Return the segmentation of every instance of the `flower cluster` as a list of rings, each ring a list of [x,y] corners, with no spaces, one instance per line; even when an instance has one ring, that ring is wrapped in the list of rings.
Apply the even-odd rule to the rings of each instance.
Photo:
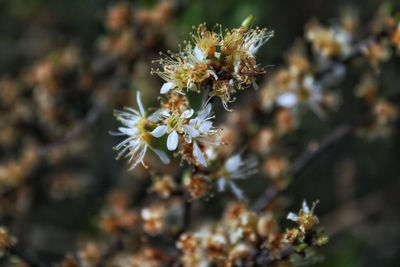
[[[305,203],[303,208],[298,215],[290,213],[288,219],[295,219],[300,225],[299,229],[295,228],[282,234],[279,226],[271,213],[267,212],[260,214],[256,214],[248,210],[243,204],[234,203],[229,205],[221,221],[207,227],[204,227],[195,232],[182,234],[177,243],[178,248],[183,252],[182,261],[185,266],[209,266],[214,264],[216,266],[235,266],[244,265],[252,261],[260,261],[262,257],[258,258],[262,253],[263,250],[268,250],[268,255],[267,260],[271,260],[280,261],[284,263],[290,259],[282,259],[281,251],[287,248],[288,245],[296,245],[291,234],[296,229],[303,234],[302,238],[303,242],[305,233],[313,242],[310,246],[318,246],[327,242],[327,238],[314,231],[314,226],[318,223],[318,219],[313,213],[314,206],[310,211]],[[301,254],[302,250],[298,249],[297,252]]]
[[[220,29],[220,33],[208,30],[205,24],[201,24],[197,29],[197,33],[192,35],[193,43],[185,43],[185,47],[177,54],[172,54],[158,61],[162,65],[162,69],[158,69],[153,71],[166,81],[159,92],[165,94],[171,91],[175,91],[182,94],[189,90],[200,92],[201,88],[207,90],[207,94],[211,97],[215,96],[220,98],[225,109],[229,110],[228,103],[235,101],[232,95],[238,90],[242,90],[252,85],[256,90],[258,87],[255,81],[257,76],[265,73],[262,67],[256,62],[255,55],[258,50],[263,44],[269,40],[273,33],[266,30],[257,28],[254,29],[248,28],[253,18],[249,17],[242,23],[241,27],[231,30],[226,30],[223,34],[220,26],[215,26]]]
[[[161,102],[161,107],[148,116],[141,103],[139,91],[137,95],[139,111],[127,107],[125,111],[117,111],[115,115],[123,125],[115,135],[127,135],[126,139],[114,148],[119,151],[119,156],[126,155],[131,163],[131,169],[136,167],[139,162],[146,166],[143,160],[145,153],[149,149],[156,153],[163,162],[169,164],[169,159],[164,148],[155,148],[155,139],[162,139],[167,135],[166,146],[168,151],[179,151],[183,160],[198,166],[207,167],[209,163],[205,154],[206,150],[222,144],[219,137],[221,130],[215,127],[213,121],[216,117],[212,115],[212,104],[208,103],[213,96],[217,96],[221,98],[225,108],[228,109],[227,103],[233,101],[231,94],[237,89],[243,89],[252,85],[255,87],[255,78],[265,71],[256,63],[255,54],[260,47],[273,35],[265,29],[250,29],[249,26],[253,18],[249,16],[240,27],[232,30],[226,30],[224,34],[208,31],[205,24],[201,24],[192,36],[194,44],[187,43],[181,52],[162,59],[158,61],[162,66],[162,70],[153,71],[165,80],[160,91],[165,97]],[[203,104],[200,110],[196,112],[191,108],[186,93],[187,89],[198,92],[204,91]],[[240,171],[234,168],[228,163],[226,169],[230,177],[236,177],[244,176],[245,170]],[[233,183],[229,183],[236,195],[242,195]],[[219,182],[222,191],[226,177]],[[239,163],[236,159],[234,163]]]
[[[0,144],[5,147],[0,158],[7,158],[0,166],[1,217],[9,219],[30,218],[29,203],[34,199],[46,215],[42,198],[35,197],[44,190],[51,196],[45,200],[69,203],[66,198],[77,198],[77,203],[87,202],[80,195],[91,188],[103,196],[104,204],[88,204],[97,224],[98,234],[93,241],[79,235],[79,249],[73,254],[67,254],[60,266],[203,266],[260,266],[296,264],[292,255],[304,259],[312,255],[311,249],[326,243],[328,239],[318,227],[319,219],[315,213],[316,201],[309,207],[305,201],[298,213],[289,213],[286,218],[296,223],[296,227],[282,231],[279,222],[287,203],[280,195],[314,159],[342,138],[357,133],[363,133],[370,137],[389,137],[399,112],[388,90],[380,90],[386,84],[379,81],[381,65],[400,49],[400,25],[397,17],[380,19],[380,27],[368,38],[359,41],[358,21],[353,13],[346,13],[338,25],[327,27],[314,20],[306,26],[304,41],[298,41],[286,55],[286,66],[277,67],[260,90],[254,93],[257,99],[251,97],[243,98],[242,106],[231,104],[249,87],[258,88],[256,81],[265,71],[255,55],[274,33],[261,28],[251,28],[253,17],[249,17],[237,28],[223,30],[219,24],[210,30],[202,23],[176,53],[161,54],[162,58],[155,61],[159,66],[151,71],[163,80],[156,91],[161,93],[152,99],[159,102],[155,108],[144,108],[151,90],[134,91],[130,88],[144,82],[149,88],[154,78],[142,82],[138,77],[161,47],[165,48],[172,38],[165,39],[175,6],[170,2],[162,0],[151,9],[138,8],[126,3],[112,5],[105,22],[107,33],[100,41],[100,59],[87,67],[74,46],[68,47],[40,61],[24,75],[23,83],[8,77],[0,77],[0,110],[8,114],[1,122]],[[90,137],[97,137],[92,130],[86,138],[78,138],[107,106],[131,106],[131,98],[136,100],[136,107],[127,107],[113,112],[120,125],[112,135],[125,138],[114,147],[118,158],[126,157],[136,179],[129,179],[130,174],[112,171],[113,179],[99,174],[77,176],[71,166],[81,154]],[[356,104],[348,109],[363,107],[363,113],[348,122],[318,143],[312,141],[306,144],[299,139],[318,127],[323,131],[325,126],[309,123],[315,116],[304,119],[304,110],[310,110],[321,118],[327,118],[349,98]],[[11,253],[15,241],[4,227],[0,227],[0,252]],[[339,88],[341,80],[357,73],[364,73],[354,91]],[[84,120],[69,134],[64,131],[75,125],[80,113],[88,111],[85,102],[96,101]],[[67,102],[77,98],[82,99],[82,109],[68,109]],[[27,123],[32,134],[27,134],[20,146],[21,130]],[[66,150],[51,149],[76,139]],[[37,144],[48,143],[51,139],[60,140],[49,147],[40,148]],[[102,146],[91,146],[95,154]],[[96,157],[87,157],[89,166]],[[44,179],[26,179],[43,175]],[[81,77],[69,83],[71,77]],[[230,111],[221,114],[218,109]],[[230,203],[232,196],[238,202]],[[47,154],[46,162],[40,159]],[[349,71],[350,66],[358,71]]]
[[[306,52],[305,44],[301,41],[297,41],[296,43],[286,56],[287,68],[276,71],[273,75],[262,88],[261,92],[262,106],[264,110],[269,111],[275,106],[288,109],[298,114],[301,107],[305,106],[312,110],[317,115],[322,118],[326,117],[327,112],[335,109],[338,104],[340,99],[338,95],[333,91],[325,89],[329,86],[332,85],[338,80],[324,80],[322,81],[317,79],[315,69],[310,61]],[[335,75],[339,78],[343,75],[343,67],[338,65],[333,71]]]
[[[157,40],[156,36],[165,34],[172,16],[174,6],[172,2],[168,1],[160,1],[151,9],[146,9],[142,7],[134,7],[130,4],[126,2],[123,2],[112,5],[109,9],[107,14],[105,23],[108,30],[109,34],[101,39],[99,43],[100,50],[107,55],[115,56],[134,57],[136,56],[145,49],[152,48],[157,45]]]
[[[302,250],[306,249],[309,245],[322,245],[328,242],[328,237],[322,235],[322,230],[316,230],[315,227],[319,222],[318,217],[314,214],[314,210],[318,202],[314,202],[310,209],[305,201],[303,201],[302,208],[297,215],[291,211],[286,218],[297,223],[299,227],[290,229],[285,231],[284,238],[285,242],[289,243],[297,247],[298,250]]]

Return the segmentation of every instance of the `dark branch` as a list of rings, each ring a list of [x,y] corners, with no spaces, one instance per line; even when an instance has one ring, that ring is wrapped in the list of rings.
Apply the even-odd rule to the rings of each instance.
[[[33,267],[48,267],[48,265],[40,262],[36,260],[33,256],[30,255],[26,252],[15,246],[10,246],[12,247],[7,248],[7,252],[12,255],[20,259],[30,266]]]
[[[360,119],[353,120],[353,122],[341,125],[335,129],[323,138],[320,143],[310,143],[308,147],[304,153],[295,160],[287,172],[287,176],[293,178],[300,176],[309,165],[322,154],[329,150],[332,146],[336,144],[345,138],[355,133],[357,128],[361,125],[363,125],[370,120],[370,116],[365,116]],[[268,204],[285,188],[281,188],[274,186],[270,186],[265,192],[265,193],[258,198],[252,207],[252,210],[256,212],[260,212],[268,206]]]

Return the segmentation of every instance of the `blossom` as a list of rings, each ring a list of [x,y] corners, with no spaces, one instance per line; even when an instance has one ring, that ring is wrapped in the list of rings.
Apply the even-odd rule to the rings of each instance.
[[[250,29],[246,19],[246,23],[240,27],[232,30],[218,33],[213,30],[208,31],[205,24],[201,24],[197,29],[197,34],[192,34],[193,44],[186,43],[184,49],[178,53],[167,56],[157,61],[162,65],[162,70],[158,69],[151,72],[157,74],[165,81],[160,90],[161,94],[165,94],[173,90],[183,94],[183,89],[197,91],[201,88],[212,85],[209,93],[210,97],[217,96],[221,98],[224,108],[228,110],[227,103],[235,101],[231,98],[231,94],[235,93],[235,86],[239,89],[243,89],[252,85],[256,90],[258,87],[255,82],[256,76],[265,73],[262,67],[258,65],[255,59],[255,55],[261,46],[266,43],[273,34],[273,32],[258,28],[254,29]]]
[[[324,117],[325,113],[321,106],[323,99],[323,94],[321,85],[315,81],[314,77],[310,76],[306,76],[301,82],[301,84],[290,91],[284,93],[280,95],[276,98],[276,102],[279,106],[287,108],[295,108],[298,104],[306,103],[310,108],[312,110],[320,117]]]
[[[138,90],[137,95],[137,103],[140,111],[130,108],[125,108],[126,111],[116,111],[115,115],[119,121],[124,125],[118,128],[118,132],[111,134],[121,136],[127,135],[128,137],[116,146],[113,148],[116,150],[121,150],[118,155],[117,159],[124,155],[129,158],[129,162],[132,163],[130,170],[134,169],[138,163],[142,163],[143,167],[147,167],[143,160],[148,149],[152,150],[160,159],[160,160],[166,164],[170,161],[168,157],[163,151],[153,148],[150,144],[152,137],[148,129],[150,125],[154,124],[158,119],[157,113],[147,117],[143,106],[140,99],[140,93]]]
[[[232,39],[228,42],[232,48],[237,45],[236,49],[232,50],[232,54],[231,57],[233,61],[234,71],[233,75],[235,78],[238,89],[243,89],[252,85],[254,89],[258,89],[258,86],[255,82],[255,77],[265,73],[264,69],[257,64],[255,59],[255,55],[259,48],[269,40],[273,36],[273,32],[268,32],[265,28],[261,29],[258,28],[254,29],[249,29],[245,27],[241,27],[241,28],[233,30],[233,34],[225,36],[225,39]],[[222,51],[226,50],[223,46]]]
[[[220,98],[224,108],[228,111],[232,111],[232,110],[228,108],[228,103],[234,102],[236,98],[231,98],[231,94],[235,93],[236,91],[234,87],[234,82],[232,78],[231,80],[227,81],[228,80],[216,81],[214,82],[212,90],[210,93],[210,96],[217,96]]]
[[[211,112],[212,108],[211,104],[209,104],[199,112],[196,118],[190,119],[194,113],[193,109],[184,110],[181,114],[179,110],[171,111],[165,110],[160,113],[163,118],[161,124],[156,127],[151,133],[154,137],[158,138],[168,133],[167,146],[168,150],[174,151],[177,147],[179,142],[179,136],[184,137],[184,141],[192,145],[193,156],[202,166],[207,166],[207,162],[199,145],[199,143],[216,144],[220,143],[210,138],[219,131],[213,127]]]
[[[221,35],[217,34],[216,32],[208,31],[206,27],[205,22],[204,24],[200,24],[198,28],[197,29],[197,35],[192,35],[193,40],[196,45],[194,49],[195,54],[198,59],[203,60],[207,57],[216,57],[218,56],[218,52],[216,52],[217,48],[220,44],[221,40]]]
[[[173,111],[172,113],[167,110],[161,111],[161,116],[165,119],[162,124],[156,127],[151,133],[154,137],[158,138],[168,133],[167,146],[168,150],[172,151],[176,149],[178,145],[179,139],[179,134],[184,134],[185,130],[184,126],[187,121],[194,113],[193,109],[189,109],[180,114],[177,110]]]
[[[313,50],[317,52],[321,55],[326,58],[331,58],[337,56],[349,54],[350,52],[352,37],[350,34],[340,27],[336,27],[328,28],[322,26],[316,21],[312,21],[306,28],[306,37],[312,44]]]
[[[207,137],[217,133],[217,130],[213,127],[213,123],[210,120],[214,118],[211,114],[212,106],[211,104],[208,104],[205,108],[201,110],[196,118],[190,120],[188,124],[183,125],[184,130],[185,129],[187,136],[188,142],[190,143],[193,138],[202,138],[203,142],[211,139],[207,139]]]
[[[292,213],[294,212],[289,212],[287,219],[291,220],[299,224],[301,230],[304,232],[311,230],[314,226],[315,225],[319,223],[319,221],[318,217],[314,215],[314,210],[318,202],[314,202],[311,208],[311,210],[308,206],[305,200],[304,200],[302,204],[302,208],[299,212],[298,214]]]
[[[201,110],[196,118],[190,120],[189,123],[183,126],[186,132],[186,138],[189,143],[193,142],[193,155],[197,160],[200,164],[206,167],[207,166],[207,162],[203,154],[203,153],[198,144],[198,141],[208,144],[217,145],[221,143],[217,140],[211,138],[219,132],[213,125],[211,119],[215,118],[211,115],[212,105],[208,104],[205,108]]]
[[[188,90],[197,91],[197,85],[211,76],[216,80],[218,79],[216,73],[208,68],[207,62],[204,57],[200,52],[198,47],[193,48],[189,43],[182,52],[163,58],[158,61],[162,66],[163,70],[158,69],[151,72],[157,74],[166,81],[161,88],[160,93],[165,94],[174,89],[183,94],[182,90],[186,88]]]
[[[239,153],[232,156],[226,160],[223,168],[220,173],[221,173],[217,180],[218,189],[220,192],[225,191],[226,185],[227,183],[236,197],[240,199],[246,199],[242,190],[235,184],[234,180],[242,179],[246,179],[251,175],[257,172],[257,161],[254,157],[247,160],[243,160],[241,153]]]
[[[243,37],[243,41],[240,48],[239,49],[249,54],[249,55],[254,57],[260,47],[266,43],[273,35],[273,31],[267,31],[264,27],[263,29],[257,28],[255,29],[251,29],[247,31],[246,32]]]

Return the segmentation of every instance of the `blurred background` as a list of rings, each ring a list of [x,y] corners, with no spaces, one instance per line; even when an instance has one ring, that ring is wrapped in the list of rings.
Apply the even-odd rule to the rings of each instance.
[[[172,5],[158,6],[156,12],[150,13],[158,5],[157,1],[128,1],[134,6],[133,37],[115,29],[122,22],[106,13],[116,1],[96,0],[0,0],[0,191],[0,224],[6,225],[19,241],[20,245],[47,262],[59,262],[67,252],[73,252],[84,240],[102,238],[97,226],[102,210],[110,194],[116,190],[122,190],[127,193],[133,206],[140,206],[151,182],[144,168],[129,172],[125,160],[115,161],[116,153],[112,148],[121,141],[108,133],[117,129],[118,123],[113,116],[113,110],[128,106],[136,107],[135,91],[141,89],[146,107],[157,107],[157,97],[162,81],[156,76],[151,76],[152,61],[159,58],[158,51],[177,50],[178,44],[189,37],[192,26],[205,22],[210,26],[220,23],[225,28],[237,27],[250,13],[255,16],[255,25],[274,30],[275,36],[258,52],[257,61],[270,71],[258,82],[261,86],[270,73],[284,64],[285,54],[297,39],[303,37],[305,24],[316,17],[323,25],[336,24],[347,7],[355,10],[361,25],[357,34],[361,39],[368,36],[370,23],[383,1],[369,0],[240,1],[236,0],[208,1],[176,1]],[[324,260],[312,266],[395,266],[400,259],[399,165],[400,155],[400,137],[397,123],[392,134],[386,138],[370,140],[356,137],[346,138],[315,160],[289,187],[283,195],[288,210],[295,211],[303,199],[320,201],[316,211],[328,233],[332,233],[328,244],[319,251]],[[303,114],[298,129],[285,139],[287,152],[294,157],[302,152],[310,141],[319,140],[337,126],[362,111],[362,105],[355,100],[353,90],[360,81],[361,70],[349,71],[338,87],[343,101],[339,109],[324,120],[309,111]],[[381,65],[379,85],[384,92],[398,91],[400,82],[400,57],[395,57]],[[253,178],[255,185],[241,184],[251,199],[255,199],[268,184],[262,174]],[[253,90],[246,90],[232,107],[242,107],[255,97]],[[211,217],[217,217],[220,210],[214,207],[212,198],[205,204]],[[400,1],[393,1],[394,9],[400,10]],[[7,266],[9,260],[2,258],[0,264]]]

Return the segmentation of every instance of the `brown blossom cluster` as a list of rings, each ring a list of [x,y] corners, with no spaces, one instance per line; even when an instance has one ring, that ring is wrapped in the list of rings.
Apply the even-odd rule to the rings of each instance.
[[[172,2],[163,0],[158,2],[152,9],[148,9],[140,7],[135,7],[126,2],[117,3],[111,6],[106,16],[106,26],[110,33],[100,41],[100,47],[101,51],[106,54],[118,57],[133,57],[147,49],[152,49],[158,45],[157,37],[161,34],[166,35],[168,30],[168,26],[174,11],[174,6]]]
[[[152,71],[165,81],[160,90],[161,96],[155,97],[149,88],[158,84],[144,77],[148,64],[158,50],[167,48],[174,37],[170,25],[176,7],[173,2],[161,0],[150,9],[131,5],[126,2],[110,5],[105,20],[105,35],[98,39],[98,58],[87,60],[76,46],[69,46],[45,57],[16,77],[6,76],[0,79],[0,110],[8,115],[1,118],[0,144],[8,151],[0,156],[0,218],[15,220],[20,228],[32,202],[46,197],[54,205],[75,200],[74,212],[79,210],[81,205],[90,205],[90,214],[76,220],[91,231],[70,237],[76,245],[63,249],[64,258],[57,261],[61,267],[89,266],[182,266],[186,267],[281,266],[303,265],[312,262],[319,247],[328,243],[315,212],[317,201],[309,207],[305,201],[298,213],[285,212],[291,202],[282,194],[317,155],[326,146],[310,142],[306,147],[301,141],[301,129],[309,111],[313,114],[306,119],[316,122],[329,119],[350,100],[359,103],[363,111],[341,134],[362,134],[372,139],[378,137],[388,138],[398,117],[398,108],[393,98],[385,93],[380,82],[381,66],[400,50],[400,23],[390,14],[378,15],[379,24],[366,36],[358,35],[360,22],[354,12],[346,12],[338,24],[326,27],[314,19],[306,25],[304,38],[298,40],[285,56],[285,66],[274,68],[259,91],[242,91],[248,87],[258,88],[256,80],[266,73],[256,54],[273,34],[264,28],[252,27],[253,17],[249,16],[239,27],[223,30],[219,24],[210,30],[205,24],[200,24],[177,54],[169,53],[157,62],[161,68]],[[110,106],[128,106],[113,113],[120,124],[111,136],[125,136],[115,147],[117,158],[126,157],[132,172],[101,166],[101,170],[89,176],[87,169],[110,162],[111,149],[103,159],[99,152],[112,146],[103,138],[88,130],[103,110],[111,118]],[[28,263],[36,259],[10,249],[17,243],[4,227],[0,227],[0,253],[17,257]],[[351,69],[357,69],[361,76],[349,100],[340,94],[340,82],[345,80]],[[284,217],[297,225],[288,229],[282,228]],[[93,188],[93,198],[88,201],[83,194]],[[144,108],[155,101],[160,102],[157,108]],[[104,119],[97,126],[111,125],[110,120]],[[80,103],[80,107],[69,105],[72,100]],[[90,147],[93,138],[100,145]],[[217,110],[215,99],[223,102]],[[333,138],[328,138],[330,146],[337,141]],[[20,127],[32,130],[23,133]],[[39,186],[31,181],[37,177]],[[140,92],[137,84],[145,86]]]
[[[269,77],[260,91],[260,100],[253,113],[244,115],[244,110],[239,116],[243,117],[239,120],[246,124],[244,133],[254,136],[250,143],[251,149],[266,158],[263,169],[277,187],[281,188],[287,186],[287,177],[293,175],[289,154],[284,153],[282,147],[286,138],[296,131],[300,125],[305,113],[309,109],[320,118],[326,120],[331,117],[346,104],[340,92],[340,82],[346,80],[350,70],[356,68],[363,72],[359,83],[354,90],[354,96],[363,101],[367,111],[364,117],[356,117],[355,121],[360,124],[355,131],[371,139],[378,137],[388,137],[392,132],[394,124],[397,118],[398,110],[395,101],[396,97],[381,93],[379,78],[381,74],[380,67],[394,55],[397,48],[396,38],[399,24],[390,14],[378,12],[372,26],[371,35],[363,38],[358,34],[359,20],[357,14],[354,10],[343,12],[341,22],[328,28],[313,20],[305,26],[305,39],[296,41],[285,57],[286,67],[274,71]],[[264,126],[253,131],[254,126],[247,122],[245,118],[256,117],[261,108],[261,113],[274,119],[270,126]],[[263,123],[263,115],[259,115],[259,121]]]
[[[120,87],[119,80],[123,78],[136,79],[134,70],[130,67],[134,61],[139,61],[137,52],[130,57],[122,57],[114,58],[116,54],[120,55],[125,48],[125,53],[134,53],[134,48],[146,53],[151,54],[156,44],[155,40],[158,35],[167,28],[175,6],[170,1],[160,1],[153,9],[135,8],[127,3],[120,3],[110,7],[104,23],[109,31],[106,36],[98,39],[101,49],[97,52],[98,56],[92,60],[85,57],[77,45],[71,44],[55,49],[28,67],[24,67],[18,74],[0,76],[0,110],[1,114],[0,123],[2,130],[0,136],[0,145],[10,157],[0,159],[0,191],[5,191],[23,184],[28,176],[33,174],[35,170],[41,166],[43,159],[54,164],[61,164],[65,158],[80,154],[87,148],[87,138],[81,138],[84,134],[88,136],[86,129],[99,115],[106,102],[127,103],[129,91]],[[82,191],[85,183],[73,178],[74,174],[67,175],[55,174],[51,180],[50,190],[54,191],[53,195],[58,199],[63,194]],[[122,36],[133,37],[132,31],[143,31],[147,36],[137,36],[137,43],[130,43],[131,47],[127,47]],[[164,30],[155,25],[164,25]],[[106,50],[104,43],[108,43]],[[70,103],[79,103],[74,106]]]
[[[248,210],[244,204],[240,203],[233,203],[228,206],[226,211],[221,220],[217,223],[203,227],[199,230],[194,232],[182,234],[179,239],[177,245],[183,254],[182,259],[184,266],[207,266],[211,265],[220,266],[238,266],[261,261],[280,262],[280,264],[290,264],[290,257],[285,258],[281,255],[282,251],[290,246],[294,247],[292,253],[294,254],[303,252],[305,248],[305,242],[309,243],[309,247],[322,245],[327,242],[327,238],[316,231],[316,226],[319,222],[317,217],[313,214],[315,206],[309,210],[307,206],[303,207],[298,216],[290,213],[288,218],[295,219],[299,227],[282,232],[276,220],[271,212],[265,212],[258,214]],[[264,250],[268,252],[268,257],[260,256]]]

